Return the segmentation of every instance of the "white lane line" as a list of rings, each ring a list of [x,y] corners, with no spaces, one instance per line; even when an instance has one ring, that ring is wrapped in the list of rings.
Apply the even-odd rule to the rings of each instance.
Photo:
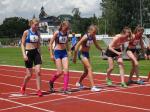
[[[17,76],[5,75],[0,73],[0,76],[10,77],[15,78],[23,79],[24,77]],[[49,81],[45,80],[42,80],[42,81],[47,83],[47,85]],[[55,82],[57,84],[63,84],[65,83]],[[69,84],[71,86],[75,86],[73,84]],[[35,79],[29,79],[32,80],[37,80]]]
[[[22,106],[30,107],[31,108],[39,110],[46,112],[55,112],[50,110],[49,110],[37,107],[36,107],[26,104],[21,103],[7,99],[3,98],[0,98],[0,100],[1,100],[13,103],[18,104]]]
[[[2,76],[13,77],[17,78],[21,78],[21,79],[25,77],[23,77],[13,76],[0,74]],[[49,81],[41,80],[44,82],[48,82]],[[136,87],[141,87],[142,85],[139,86],[139,85]],[[32,79],[30,80],[34,80],[36,79]],[[112,90],[108,90],[106,91],[110,91]],[[79,92],[83,92],[85,91],[81,91]],[[60,84],[59,82],[56,83]],[[62,84],[64,83],[60,83]],[[143,86],[145,86],[144,84]],[[18,87],[20,87],[19,85]],[[35,88],[34,90],[36,90]],[[74,85],[73,84],[73,86],[74,86]],[[147,86],[147,85],[146,84],[146,86]],[[129,88],[130,88],[130,87],[129,86]],[[103,88],[103,90],[104,90],[104,89]],[[116,89],[115,88],[115,90],[116,90]],[[128,94],[129,94],[129,93],[128,92]],[[136,94],[136,93],[135,92],[135,94]],[[137,95],[138,95],[138,94],[137,93]]]
[[[18,70],[20,71],[16,70],[12,70],[2,69],[0,67],[0,70],[9,72],[13,72],[22,73],[27,73],[24,71]],[[42,76],[51,76],[53,74],[47,73],[42,73]],[[78,77],[72,76],[70,77],[72,78],[79,79],[80,75]],[[105,80],[93,79],[96,81],[105,81]],[[114,81],[113,82],[119,83],[121,82]],[[88,80],[90,80],[86,77],[85,79]],[[63,77],[62,75],[61,77]]]
[[[100,103],[103,103],[113,105],[125,107],[137,109],[150,111],[150,109],[141,108],[132,106],[124,105],[117,104],[106,102],[93,100],[86,99],[77,97],[73,97],[75,98],[84,100],[89,101]]]
[[[30,106],[31,106],[39,104],[45,103],[49,102],[48,103],[56,101],[64,100],[72,97],[66,96],[64,97],[66,98],[59,98],[51,100],[43,101],[41,101],[36,103],[26,104]],[[3,109],[0,109],[0,111],[9,110],[21,107],[26,107],[24,106],[16,106],[14,107],[7,108]]]
[[[146,108],[142,108],[134,106],[126,105],[121,104],[113,103],[102,101],[93,100],[79,97],[72,97],[78,99],[92,102],[97,103],[110,105],[122,107],[135,109],[145,111],[149,111],[150,112],[150,109]]]
[[[8,65],[4,65],[0,64],[0,66],[9,67],[13,67],[22,68],[26,68],[24,66],[20,66]],[[84,71],[73,70],[69,70],[70,72],[81,73]],[[97,74],[106,75],[106,73],[98,72],[94,72],[92,73]],[[57,69],[43,68],[41,69],[47,70],[51,70],[56,71]],[[118,76],[119,75],[120,77],[120,74],[113,74],[111,75]],[[140,76],[143,78],[147,78],[147,76]],[[127,77],[130,75],[125,75]]]
[[[40,104],[53,102],[63,100],[68,99],[73,97],[71,96],[63,96],[66,98],[60,98],[52,100],[43,101],[35,103],[28,104],[31,105],[36,105]],[[61,95],[60,94],[60,96],[61,96]]]
[[[131,92],[122,91],[116,90],[118,91],[113,91],[119,93],[129,94],[141,96],[145,96],[150,97],[150,95],[148,94],[143,94]]]
[[[138,85],[137,86],[128,87],[128,88],[118,88],[118,89],[109,90],[109,89],[101,89],[105,91],[101,91],[100,93],[103,93],[103,92],[111,92],[111,91],[117,91],[117,90],[125,90],[125,89],[129,89],[129,88],[137,88],[137,87],[142,87],[142,86],[149,86],[149,85],[141,85],[141,86]],[[125,94],[126,93],[126,94],[134,94],[134,95],[140,95],[140,96],[149,96],[149,95],[145,95],[146,94],[130,93],[130,92],[123,92],[123,91],[122,92],[120,91],[120,93],[124,93]],[[8,85],[8,86],[19,87],[20,88],[20,86],[17,86],[17,85],[7,84],[7,83],[2,83],[0,82],[0,84]],[[87,93],[84,95],[83,93],[82,95],[79,96],[86,96],[86,95],[90,95],[90,94],[96,94],[96,93],[90,93],[88,94]],[[32,88],[26,88],[30,90],[33,90],[36,91],[36,89],[32,89]],[[17,98],[13,98],[13,99],[17,99]],[[80,93],[81,91],[79,91]],[[9,77],[9,76],[8,76]],[[87,91],[86,91],[87,92]],[[28,98],[28,97],[27,97]]]
[[[132,106],[124,105],[113,103],[112,103],[101,101],[92,100],[84,98],[81,98],[81,96],[85,96],[88,94],[84,95],[72,96],[67,97],[70,98],[75,98],[84,100],[97,103],[102,103],[111,105],[125,107],[132,108],[142,110],[150,110],[150,109],[141,108]],[[69,95],[65,95],[59,94],[58,95],[63,96],[67,96]],[[104,91],[107,92],[111,92],[109,91]],[[31,105],[33,104],[28,104]],[[26,105],[21,105],[24,106]],[[13,86],[15,86],[14,84]],[[94,94],[96,94],[95,92]],[[90,95],[89,93],[88,95]],[[45,101],[44,100],[44,102],[45,102]],[[47,101],[46,100],[46,102],[47,102]],[[41,101],[41,103],[42,103],[42,102]]]
[[[12,70],[2,69],[0,67],[0,70],[9,71],[21,73],[27,73],[25,71],[19,70],[20,71],[16,70]],[[42,75],[45,76],[49,76],[53,74],[45,73],[47,74],[43,73]],[[103,81],[107,81],[105,80],[94,79],[94,81],[98,81],[102,82]],[[71,78],[79,79],[79,77],[71,76]],[[119,83],[121,82],[115,81],[111,81],[114,83]],[[89,80],[87,77],[84,79]],[[150,82],[145,82],[145,84],[149,83]],[[64,84],[62,83],[58,82],[61,84]],[[63,77],[62,75],[61,77]],[[58,83],[57,81],[56,83]],[[55,69],[54,68],[54,70],[55,70]],[[113,75],[113,74],[112,73],[112,75]],[[74,85],[73,84],[73,86],[74,86]]]
[[[92,92],[87,94],[76,95],[79,97],[91,95],[103,93],[110,92],[115,92],[121,90],[125,90],[129,89],[142,87],[149,86],[150,86],[150,84],[148,85],[144,85],[138,86],[140,85],[136,86],[132,86],[127,88],[120,88],[112,90],[104,89],[103,88],[104,91],[99,92],[101,93],[96,92]],[[139,95],[139,94],[134,93],[134,95]],[[122,93],[126,93],[122,91],[123,92],[119,91]],[[128,94],[130,94],[129,92]],[[143,96],[145,96],[144,94]],[[132,93],[131,92],[131,94],[132,94]],[[140,95],[140,96],[141,96],[142,95]],[[147,95],[146,94],[146,96],[147,96]]]
[[[22,107],[25,107],[23,106],[16,106],[12,107],[3,109],[0,109],[0,111],[10,110]]]

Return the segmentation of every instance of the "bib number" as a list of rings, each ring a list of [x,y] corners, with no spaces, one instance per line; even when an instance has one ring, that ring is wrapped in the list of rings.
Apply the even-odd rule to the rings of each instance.
[[[38,36],[36,35],[31,35],[30,38],[30,42],[38,42]]]
[[[94,42],[92,41],[87,41],[86,46],[90,47],[89,46]]]
[[[59,39],[59,43],[61,43],[65,44],[67,41],[67,36],[60,36]]]

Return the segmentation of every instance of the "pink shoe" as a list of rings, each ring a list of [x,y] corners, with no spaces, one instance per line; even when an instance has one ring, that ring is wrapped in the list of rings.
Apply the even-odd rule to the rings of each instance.
[[[37,94],[40,98],[41,96],[42,98],[43,94],[40,89],[39,91],[38,89]]]
[[[23,96],[25,93],[25,86],[21,86],[20,92]]]

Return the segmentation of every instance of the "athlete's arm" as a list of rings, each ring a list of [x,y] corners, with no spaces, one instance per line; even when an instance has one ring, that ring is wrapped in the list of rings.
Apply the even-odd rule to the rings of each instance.
[[[87,36],[85,34],[77,44],[76,44],[74,53],[73,62],[76,63],[77,53],[79,49],[79,48],[82,44],[83,42],[87,40]]]
[[[143,52],[144,54],[145,50],[144,44],[142,38],[140,38],[140,45]]]
[[[102,48],[101,48],[96,40],[96,37],[94,35],[93,40],[94,44],[97,49],[101,51],[102,51]]]
[[[58,34],[58,32],[55,32],[53,36],[50,41],[49,45],[50,53],[50,57],[54,59],[53,56],[54,58],[53,53],[53,44]]]
[[[28,60],[27,56],[25,52],[25,44],[26,38],[28,34],[28,33],[27,29],[26,31],[24,31],[21,41],[21,48],[23,57],[26,62]]]
[[[40,33],[38,33],[39,38],[38,45],[38,49],[41,56],[41,40]]]

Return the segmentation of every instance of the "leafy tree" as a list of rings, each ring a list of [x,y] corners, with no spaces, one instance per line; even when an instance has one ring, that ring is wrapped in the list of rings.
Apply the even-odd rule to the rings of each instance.
[[[141,19],[140,14],[140,2],[141,4],[142,16],[143,20],[142,22],[144,27],[150,27],[150,9],[150,1],[148,0],[102,0],[102,3],[101,1],[100,6],[103,12],[102,17],[107,20],[107,26],[108,30],[107,30],[109,34],[119,33],[124,26],[128,26],[132,28],[132,29],[136,27],[139,24],[141,24],[140,19]]]
[[[1,31],[0,35],[1,33],[0,37],[4,35],[10,38],[17,37],[21,36],[24,30],[28,28],[28,20],[24,19],[25,18],[16,17],[12,17],[10,18],[6,18],[3,22],[3,23],[0,27],[0,33]]]

